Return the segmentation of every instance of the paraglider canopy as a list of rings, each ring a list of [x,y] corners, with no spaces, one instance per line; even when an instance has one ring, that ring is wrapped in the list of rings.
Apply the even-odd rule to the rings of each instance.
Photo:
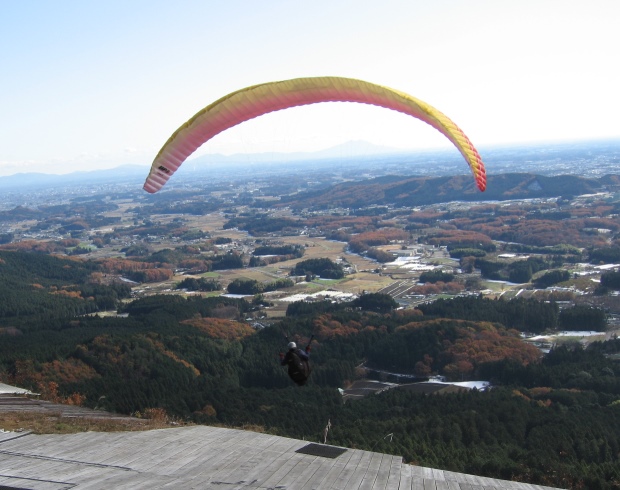
[[[338,77],[313,77],[266,83],[245,88],[230,94],[205,107],[174,132],[155,158],[144,186],[147,192],[154,193],[160,190],[179,167],[195,150],[221,132],[243,122],[271,112],[298,106],[324,102],[358,102],[382,107],[404,113],[430,124],[450,140],[464,157],[473,174],[477,187],[483,192],[486,187],[486,171],[481,158],[474,146],[460,128],[441,112],[426,103],[403,92],[360,80]]]

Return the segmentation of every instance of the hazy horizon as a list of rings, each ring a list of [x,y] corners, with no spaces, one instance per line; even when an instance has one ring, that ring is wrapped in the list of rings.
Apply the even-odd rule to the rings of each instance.
[[[279,0],[251,3],[235,0],[226,3],[183,0],[172,4],[163,0],[84,2],[61,0],[51,3],[4,2],[0,7],[0,42],[9,47],[2,54],[4,76],[0,79],[0,175],[37,171],[69,172],[130,164],[149,165],[169,136],[199,110],[229,93],[254,84],[299,77],[334,75],[360,79],[401,90],[441,110],[465,131],[476,147],[620,137],[615,115],[620,111],[620,68],[616,62],[616,21],[620,16],[620,3],[610,0],[549,0],[514,2],[439,0],[435,2],[388,0],[379,5],[342,0],[292,4]],[[360,104],[328,103],[276,112],[251,120],[215,137],[195,155],[315,151],[358,139],[403,150],[449,148],[450,144],[431,127],[400,113]]]
[[[191,157],[187,160],[187,164],[212,164],[219,159],[224,163],[250,163],[250,159],[255,159],[255,163],[286,163],[290,157],[295,161],[330,159],[335,159],[339,158],[344,160],[365,157],[399,155],[405,156],[444,155],[448,157],[461,158],[457,150],[453,146],[410,149],[403,149],[378,145],[365,141],[349,141],[336,145],[311,151],[284,152],[269,151],[252,153],[208,153]],[[478,149],[483,153],[490,152],[505,150],[555,148],[570,146],[581,146],[603,144],[607,143],[620,145],[620,137],[614,138],[589,139],[583,140],[517,142],[483,146]],[[0,178],[39,174],[44,175],[57,176],[79,173],[86,173],[102,171],[110,171],[123,168],[133,168],[143,170],[145,179],[152,162],[142,163],[121,163],[114,165],[90,169],[73,168],[63,172],[52,172],[47,169],[36,171],[19,171],[4,175],[0,174]],[[492,173],[492,168],[488,170]]]
[[[413,172],[429,161],[433,166],[439,163],[444,167],[444,174],[451,167],[455,173],[468,173],[467,167],[460,154],[454,147],[405,150],[377,145],[364,141],[352,141],[312,152],[276,152],[221,154],[205,154],[190,158],[171,181],[172,185],[179,183],[193,174],[209,172],[209,169],[220,169],[220,178],[226,178],[231,172],[238,175],[239,171],[249,170],[248,179],[263,166],[265,171],[271,172],[283,165],[294,164],[287,172],[303,171],[304,165],[313,165],[314,170],[325,167],[332,168],[335,162],[342,162],[344,170],[352,165],[376,169],[379,162],[389,163],[391,168],[408,169]],[[522,162],[513,171],[535,172],[534,166],[539,163],[556,161],[557,168],[564,168],[566,174],[596,172],[596,167],[609,169],[612,164],[620,159],[620,138],[592,140],[494,145],[482,147],[482,153],[486,158],[488,174],[504,173],[517,161]],[[27,187],[31,182],[19,180],[31,177],[49,183],[51,179],[73,176],[72,182],[99,176],[120,179],[127,177],[144,181],[150,169],[150,164],[122,163],[116,166],[98,169],[76,169],[64,173],[44,172],[18,172],[8,175],[0,175],[0,183],[8,189],[12,186]],[[587,152],[595,162],[590,169],[583,167],[583,152]],[[571,160],[580,159],[578,168],[570,170]],[[423,173],[434,173],[429,167]]]

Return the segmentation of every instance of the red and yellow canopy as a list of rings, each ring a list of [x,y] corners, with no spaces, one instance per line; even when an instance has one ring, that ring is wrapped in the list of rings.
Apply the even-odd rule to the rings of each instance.
[[[477,187],[483,192],[486,187],[486,172],[481,158],[474,146],[460,128],[441,112],[422,101],[400,91],[359,80],[339,77],[313,77],[266,83],[245,88],[227,95],[204,108],[174,132],[157,155],[144,185],[146,192],[154,193],[161,189],[180,166],[196,149],[219,133],[250,119],[272,112],[292,107],[324,102],[357,102],[378,106],[408,114],[430,124],[450,140],[465,158],[473,174]]]

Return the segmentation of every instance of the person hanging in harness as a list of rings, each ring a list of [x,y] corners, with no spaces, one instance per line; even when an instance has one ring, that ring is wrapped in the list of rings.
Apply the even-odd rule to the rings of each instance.
[[[295,342],[288,342],[288,351],[286,354],[280,353],[281,366],[288,366],[288,372],[289,376],[297,385],[302,386],[306,383],[310,375],[311,369],[309,362],[310,346],[311,340],[304,350],[298,348]]]

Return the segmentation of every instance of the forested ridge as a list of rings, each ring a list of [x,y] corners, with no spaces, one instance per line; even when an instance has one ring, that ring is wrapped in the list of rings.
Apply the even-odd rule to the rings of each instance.
[[[35,324],[52,324],[60,319],[115,307],[119,299],[130,296],[130,289],[128,285],[119,283],[106,285],[94,280],[99,268],[95,263],[40,254],[36,254],[0,251],[0,319],[0,328],[15,327],[25,330],[36,328]]]
[[[467,174],[458,176],[422,177],[383,176],[360,182],[350,182],[335,184],[326,188],[282,197],[282,202],[298,208],[311,207],[324,208],[330,206],[353,207],[363,207],[372,204],[380,205],[393,204],[422,205],[452,200],[459,201],[468,201],[481,199]],[[598,179],[591,179],[570,175],[546,176],[529,173],[506,173],[488,176],[488,187],[484,195],[485,200],[501,200],[564,195],[565,194],[577,195],[596,192],[604,186],[612,186],[617,183],[612,176],[604,176]]]
[[[2,294],[33,307],[16,313],[0,303],[0,381],[29,388],[50,398],[126,413],[143,412],[150,408],[161,408],[173,417],[194,422],[235,426],[258,425],[278,435],[321,441],[327,420],[332,421],[327,443],[403,455],[406,462],[470,473],[570,488],[617,488],[620,484],[620,368],[614,358],[620,351],[620,341],[558,347],[545,356],[520,340],[519,332],[537,319],[541,329],[557,325],[559,314],[556,305],[532,300],[488,302],[480,298],[435,303],[422,310],[395,310],[383,295],[364,295],[355,303],[311,308],[291,307],[291,312],[281,323],[256,331],[243,321],[252,305],[244,300],[216,297],[153,296],[129,302],[120,309],[127,317],[83,316],[101,309],[89,288],[99,287],[116,306],[125,292],[120,285],[94,283],[99,272],[95,263],[0,251],[0,271],[5,281]],[[425,375],[440,373],[454,379],[487,379],[495,385],[490,391],[440,395],[422,395],[398,388],[344,404],[338,390],[356,378],[362,363],[381,369]],[[313,374],[305,388],[294,387],[277,357],[285,348],[285,333],[302,345],[315,335],[312,349]]]

